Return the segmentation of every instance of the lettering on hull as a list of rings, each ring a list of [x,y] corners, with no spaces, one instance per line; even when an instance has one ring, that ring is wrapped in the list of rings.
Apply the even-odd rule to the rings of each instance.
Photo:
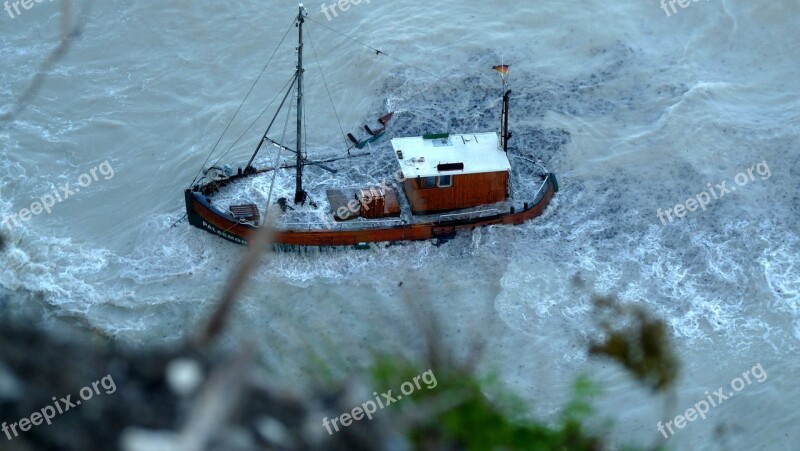
[[[247,245],[248,243],[247,241],[241,238],[237,237],[225,232],[214,226],[210,224],[203,220],[202,224],[203,228],[204,228],[210,232],[228,240],[234,242],[238,244]]]

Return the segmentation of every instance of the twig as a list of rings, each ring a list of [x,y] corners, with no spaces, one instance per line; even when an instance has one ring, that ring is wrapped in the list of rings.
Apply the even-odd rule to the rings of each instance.
[[[274,230],[266,220],[263,226],[256,232],[254,238],[250,240],[248,250],[244,258],[230,279],[221,299],[208,324],[197,338],[196,343],[201,346],[207,345],[223,331],[233,306],[238,298],[248,278],[261,262],[262,255],[268,250],[274,235]]]
[[[48,72],[53,65],[63,58],[69,49],[72,39],[78,37],[82,32],[85,22],[72,26],[73,19],[72,16],[73,4],[72,0],[63,0],[62,4],[61,19],[61,38],[58,45],[40,65],[36,75],[16,101],[14,106],[10,112],[0,115],[0,120],[11,121],[23,110],[30,100],[39,90],[44,83]],[[89,0],[85,3],[89,6],[85,7],[84,17],[87,16],[93,2],[93,0]]]

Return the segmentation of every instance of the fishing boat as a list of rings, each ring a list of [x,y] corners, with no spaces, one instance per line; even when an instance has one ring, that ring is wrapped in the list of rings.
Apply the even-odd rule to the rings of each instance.
[[[216,164],[202,168],[184,193],[188,224],[235,243],[246,245],[265,223],[274,228],[273,240],[277,248],[293,247],[368,246],[372,243],[390,243],[417,240],[448,240],[460,232],[493,225],[518,225],[541,215],[559,188],[555,175],[544,168],[543,164],[520,149],[509,150],[509,116],[511,91],[507,89],[508,65],[494,66],[502,80],[500,127],[494,132],[431,133],[413,137],[396,137],[390,140],[391,152],[385,144],[380,158],[390,162],[383,179],[375,175],[361,186],[337,183],[338,164],[377,157],[372,148],[388,133],[395,114],[389,111],[377,120],[378,126],[365,125],[360,139],[352,133],[346,135],[346,156],[309,159],[304,107],[304,28],[310,19],[302,3],[292,25],[298,29],[297,63],[284,94],[282,89],[274,99],[283,98],[248,162],[238,167]],[[327,175],[314,182],[316,192],[306,193],[304,179],[312,172]],[[279,172],[294,171],[294,188],[285,180],[276,188]],[[262,167],[254,163],[265,148],[275,153]],[[273,127],[282,113],[286,114],[280,138]],[[291,142],[286,135],[291,121],[295,127]],[[273,200],[275,191],[291,194]],[[259,199],[242,198],[250,194]]]

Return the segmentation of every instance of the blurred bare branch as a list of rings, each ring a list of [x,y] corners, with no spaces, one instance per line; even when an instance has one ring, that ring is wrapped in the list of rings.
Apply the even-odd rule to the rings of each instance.
[[[249,381],[248,372],[253,363],[255,351],[253,345],[245,345],[242,351],[230,361],[217,367],[212,374],[197,399],[186,424],[180,434],[179,445],[177,449],[187,451],[208,449],[209,444],[225,425],[237,407],[246,385]]]
[[[260,264],[263,254],[269,250],[274,234],[274,230],[266,220],[264,224],[250,241],[247,253],[242,261],[236,268],[230,279],[219,303],[206,327],[196,339],[196,344],[203,346],[208,344],[216,338],[224,329],[233,306],[244,288],[248,278]]]
[[[17,99],[10,112],[0,115],[0,120],[11,121],[21,112],[40,89],[44,83],[51,68],[66,55],[74,39],[78,37],[82,32],[94,0],[87,0],[84,4],[81,15],[84,20],[74,24],[73,13],[73,0],[63,0],[61,4],[61,37],[58,45],[40,65],[34,77],[23,92]]]

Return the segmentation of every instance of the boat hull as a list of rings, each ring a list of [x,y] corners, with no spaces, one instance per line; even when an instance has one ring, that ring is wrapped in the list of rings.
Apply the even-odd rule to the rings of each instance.
[[[551,173],[544,187],[543,194],[537,202],[526,209],[478,218],[408,224],[379,228],[355,228],[347,230],[335,229],[299,229],[277,230],[272,241],[277,245],[306,246],[352,246],[367,243],[413,241],[453,237],[457,232],[492,225],[517,225],[533,219],[541,215],[549,204],[557,189],[557,182]],[[185,190],[187,216],[190,224],[234,243],[246,245],[260,228],[256,226],[236,221],[232,216],[221,211],[209,203],[203,194],[190,190]]]

